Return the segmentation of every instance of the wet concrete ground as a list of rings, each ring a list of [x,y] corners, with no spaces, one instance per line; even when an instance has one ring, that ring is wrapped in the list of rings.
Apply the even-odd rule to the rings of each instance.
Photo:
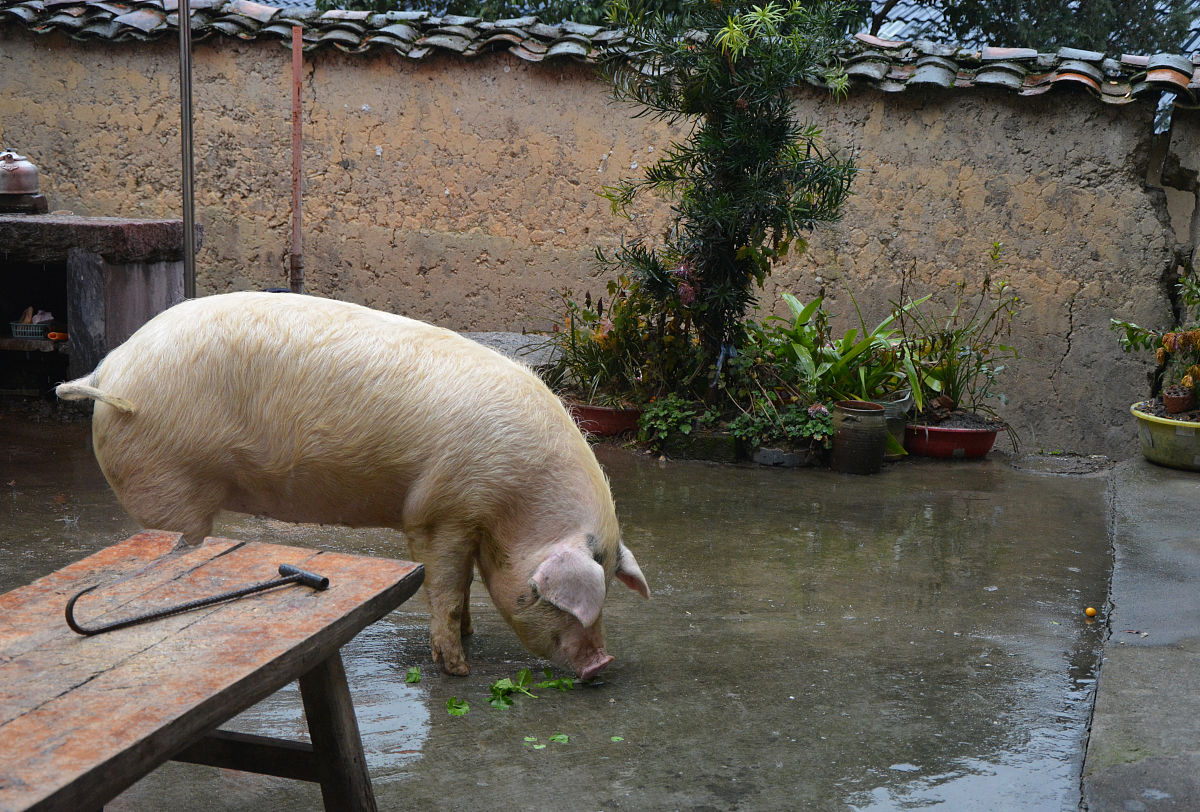
[[[1195,472],[1166,469],[1137,458],[1119,463],[1110,480],[1114,567],[1107,620],[1111,635],[1105,645],[1083,779],[1083,800],[1088,812],[1159,812],[1200,809],[1200,636],[1195,619],[1200,615],[1200,538],[1194,513],[1200,501],[1200,483]]]
[[[1104,476],[1064,476],[1035,472],[996,453],[983,462],[903,461],[872,477],[664,462],[609,447],[597,451],[611,478],[626,543],[635,551],[653,590],[648,604],[617,584],[605,609],[610,649],[618,658],[600,683],[565,692],[544,688],[503,711],[487,706],[490,682],[545,665],[525,653],[476,583],[470,678],[442,677],[428,661],[426,615],[420,597],[366,631],[343,651],[380,809],[889,809],[1074,810],[1080,802],[1080,773],[1104,627],[1083,617],[1084,606],[1104,607],[1111,570]],[[0,419],[0,592],[20,585],[136,531],[109,491],[92,460],[88,427],[4,412]],[[322,807],[316,786],[190,765],[167,764],[105,808],[112,810],[314,810]],[[294,525],[228,513],[217,534],[401,558],[408,552],[397,533]],[[238,718],[232,727],[272,735],[300,736],[304,729],[298,691],[294,685]],[[466,716],[450,717],[444,707],[451,696],[471,704]],[[406,670],[420,665],[421,683],[405,684]]]

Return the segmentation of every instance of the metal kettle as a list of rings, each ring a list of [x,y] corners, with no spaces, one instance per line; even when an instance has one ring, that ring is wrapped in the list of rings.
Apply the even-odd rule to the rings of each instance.
[[[24,157],[10,150],[0,152],[0,195],[38,195],[38,170],[35,165]]]

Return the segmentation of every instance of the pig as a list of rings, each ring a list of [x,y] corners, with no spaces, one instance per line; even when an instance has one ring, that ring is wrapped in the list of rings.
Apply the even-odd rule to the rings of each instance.
[[[93,399],[93,451],[110,486],[128,513],[144,527],[178,532],[192,545],[209,535],[221,509],[269,516],[285,521],[396,528],[406,535],[413,560],[424,563],[432,658],[450,675],[469,674],[461,637],[472,632],[468,593],[476,567],[497,609],[529,650],[590,679],[609,664],[600,614],[612,577],[648,599],[650,590],[634,555],[622,542],[609,484],[589,445],[558,398],[528,367],[447,329],[363,306],[300,294],[242,292],[185,300],[154,317],[105,357],[91,374],[55,388],[63,400]]]

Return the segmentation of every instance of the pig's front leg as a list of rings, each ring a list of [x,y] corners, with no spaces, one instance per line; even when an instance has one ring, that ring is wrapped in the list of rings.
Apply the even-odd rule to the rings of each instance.
[[[461,620],[460,624],[461,634],[464,638],[474,633],[470,610],[470,591],[473,578],[473,572],[468,574],[466,590],[465,588],[461,612]]]
[[[474,551],[472,541],[462,530],[433,529],[408,530],[409,543],[414,559],[422,562],[425,567],[424,590],[431,614],[430,639],[432,657],[447,674],[466,676],[469,670],[462,644],[462,635],[472,633],[468,602],[473,572]]]

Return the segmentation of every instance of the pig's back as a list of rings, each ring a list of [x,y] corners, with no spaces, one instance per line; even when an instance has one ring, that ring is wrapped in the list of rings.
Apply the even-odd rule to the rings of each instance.
[[[97,456],[114,486],[135,476],[138,465],[178,470],[182,477],[209,481],[224,489],[223,507],[286,519],[348,524],[402,526],[406,495],[416,486],[439,495],[443,508],[478,513],[479,521],[516,497],[513,473],[522,472],[521,486],[528,489],[530,470],[561,477],[591,454],[558,399],[525,367],[452,332],[409,319],[342,302],[289,294],[233,293],[188,301],[157,316],[105,359],[94,377],[98,388],[134,403],[135,413],[126,416],[98,402],[94,428]]]

